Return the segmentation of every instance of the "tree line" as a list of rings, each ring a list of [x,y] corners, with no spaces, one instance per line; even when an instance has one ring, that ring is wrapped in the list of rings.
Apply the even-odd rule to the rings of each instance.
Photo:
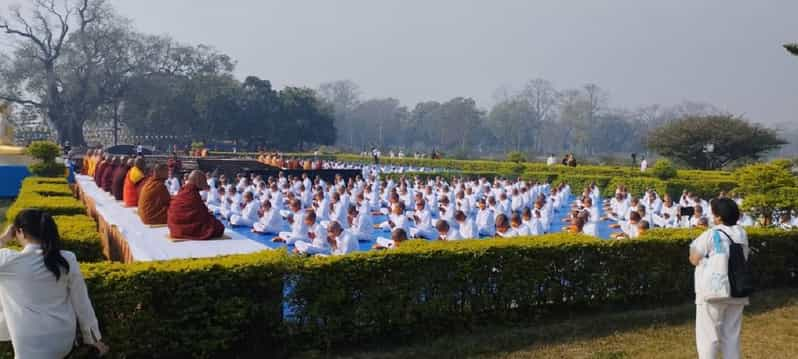
[[[408,153],[438,151],[452,157],[496,155],[514,151],[535,154],[572,152],[582,156],[614,155],[645,152],[649,147],[663,151],[662,141],[651,141],[652,131],[679,119],[712,116],[733,117],[715,106],[690,101],[673,106],[648,105],[630,109],[610,106],[610,93],[593,83],[577,88],[559,89],[546,79],[531,79],[518,89],[501,88],[495,92],[495,104],[485,110],[471,97],[456,97],[446,101],[422,101],[410,107],[393,98],[363,98],[358,84],[346,80],[323,83],[316,89],[301,87],[274,89],[268,80],[250,76],[241,81],[234,76],[235,60],[209,46],[184,44],[165,36],[158,36],[137,32],[130,20],[118,14],[107,0],[31,0],[24,6],[16,5],[0,15],[0,33],[14,45],[10,54],[0,57],[0,100],[23,107],[18,113],[30,117],[31,112],[40,114],[57,134],[60,142],[69,141],[75,146],[84,145],[84,127],[101,124],[124,124],[134,136],[170,136],[192,141],[233,141],[241,148],[265,148],[285,150],[300,150],[321,145],[335,145],[338,149],[359,152],[375,147]],[[773,149],[776,142],[766,137],[764,148]]]

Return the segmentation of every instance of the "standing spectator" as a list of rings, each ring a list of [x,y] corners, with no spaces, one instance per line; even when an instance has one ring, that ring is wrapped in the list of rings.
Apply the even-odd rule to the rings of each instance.
[[[136,148],[136,156],[139,157],[143,156],[143,146],[139,143],[137,143]]]
[[[84,343],[94,346],[101,356],[108,352],[108,347],[102,342],[98,324],[79,265],[74,253],[62,250],[57,226],[49,213],[39,210],[27,209],[18,213],[12,224],[0,237],[0,246],[4,246],[14,238],[23,246],[22,252],[4,248],[0,252],[0,299],[4,321],[0,326],[0,340],[11,340],[16,358],[62,358],[69,354],[75,342],[77,329],[81,332]]]
[[[632,153],[631,156],[633,167],[636,163],[637,165],[637,155],[636,153]]]
[[[648,163],[644,155],[640,164],[640,171],[645,173],[648,167]]]
[[[63,146],[62,149],[63,155],[64,157],[68,156],[71,151],[71,146],[69,141],[65,141]]]
[[[707,230],[693,241],[690,246],[690,263],[695,266],[696,322],[696,343],[699,358],[716,358],[718,350],[722,352],[724,358],[740,358],[740,336],[743,310],[744,306],[749,304],[749,298],[728,298],[709,302],[704,299],[708,288],[704,288],[704,283],[699,279],[703,277],[705,259],[714,254],[716,246],[713,239],[715,231],[719,232],[721,243],[720,247],[728,253],[730,240],[743,246],[743,253],[747,260],[750,252],[746,232],[742,227],[737,225],[740,215],[739,208],[733,200],[726,198],[720,198],[712,201],[710,205],[712,214],[713,228]]]
[[[555,154],[550,154],[550,155],[547,159],[546,163],[548,166],[552,166],[552,165],[556,164],[556,159],[554,155]]]

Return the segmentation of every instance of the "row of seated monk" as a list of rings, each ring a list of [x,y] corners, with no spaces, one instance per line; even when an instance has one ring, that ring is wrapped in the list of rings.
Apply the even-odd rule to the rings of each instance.
[[[300,169],[307,170],[319,170],[323,169],[323,161],[321,160],[313,161],[309,159],[302,160],[293,158],[285,159],[282,155],[276,154],[262,154],[257,157],[258,162],[275,167],[286,169],[296,170]]]
[[[120,157],[98,156],[87,161],[83,174],[93,177],[97,186],[110,194],[127,207],[137,207],[137,212],[143,224],[151,226],[168,226],[170,238],[180,240],[206,240],[222,238],[224,231],[224,225],[210,213],[200,195],[200,191],[208,189],[207,180],[202,171],[193,171],[178,193],[172,198],[164,182],[171,176],[170,167],[165,164],[156,164],[150,172],[146,168],[145,160],[141,157],[126,159]]]

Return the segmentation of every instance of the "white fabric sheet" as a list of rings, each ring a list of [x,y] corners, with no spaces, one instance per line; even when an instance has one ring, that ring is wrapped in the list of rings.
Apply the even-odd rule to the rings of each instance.
[[[95,202],[97,213],[104,218],[109,225],[115,225],[127,242],[134,261],[148,261],[211,257],[223,255],[242,254],[261,251],[270,248],[228,229],[225,230],[225,235],[232,239],[219,240],[172,242],[168,239],[168,227],[152,228],[143,224],[133,208],[125,208],[110,195],[98,188],[91,177],[77,174],[76,180],[85,195],[90,196]]]

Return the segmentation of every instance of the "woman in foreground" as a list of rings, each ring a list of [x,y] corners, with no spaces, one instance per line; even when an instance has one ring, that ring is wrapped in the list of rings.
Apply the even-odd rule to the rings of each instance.
[[[698,355],[700,359],[716,358],[718,351],[722,352],[724,359],[735,359],[741,357],[740,348],[740,336],[742,320],[743,307],[749,304],[749,297],[739,298],[731,297],[720,300],[707,301],[705,298],[708,292],[708,288],[703,288],[704,284],[702,280],[704,265],[703,261],[714,253],[713,236],[713,231],[718,231],[724,243],[723,247],[728,254],[729,248],[729,240],[742,245],[744,255],[747,259],[750,251],[746,233],[742,227],[736,224],[741,216],[737,205],[733,200],[726,198],[718,198],[710,202],[712,219],[714,226],[706,231],[691,243],[689,259],[692,265],[696,266],[695,274],[696,310],[696,340]]]
[[[49,214],[41,210],[27,209],[17,215],[12,225],[0,237],[0,247],[5,247],[9,241],[15,239],[24,247],[21,252],[5,248],[0,249],[0,304],[2,308],[0,315],[0,340],[11,340],[16,358],[62,358],[69,354],[75,343],[78,324],[84,342],[95,347],[101,356],[108,352],[108,347],[102,343],[99,328],[77,260],[72,252],[60,250],[61,245],[56,224]]]

